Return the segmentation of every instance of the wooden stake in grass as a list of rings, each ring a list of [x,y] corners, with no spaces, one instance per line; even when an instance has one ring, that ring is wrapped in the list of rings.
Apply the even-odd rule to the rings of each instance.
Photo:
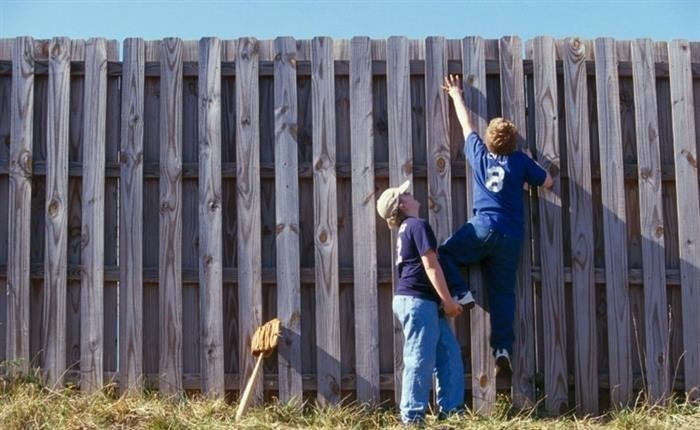
[[[253,372],[249,378],[243,393],[236,413],[235,420],[238,421],[241,417],[249,401],[252,390],[253,383],[260,369],[263,358],[269,356],[274,350],[277,345],[279,337],[281,336],[281,321],[276,318],[269,321],[256,329],[251,340],[251,348],[253,355],[257,357],[256,363]]]

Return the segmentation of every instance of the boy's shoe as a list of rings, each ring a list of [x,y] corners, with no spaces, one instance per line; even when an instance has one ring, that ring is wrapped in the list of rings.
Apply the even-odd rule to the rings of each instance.
[[[475,301],[472,295],[471,291],[467,290],[467,291],[458,293],[453,297],[457,303],[461,304],[466,311],[470,309],[475,306]]]
[[[496,364],[496,369],[498,374],[508,375],[512,374],[512,370],[511,363],[508,351],[505,349],[497,349],[495,354]]]

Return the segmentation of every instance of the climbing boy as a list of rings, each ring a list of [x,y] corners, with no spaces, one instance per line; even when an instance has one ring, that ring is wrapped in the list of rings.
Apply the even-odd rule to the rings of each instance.
[[[516,276],[524,230],[524,215],[522,193],[524,183],[551,188],[553,180],[549,173],[533,160],[529,153],[516,150],[518,131],[511,121],[501,118],[493,118],[487,127],[485,143],[474,128],[467,113],[458,76],[445,76],[443,88],[451,98],[465,139],[464,152],[473,172],[473,217],[438,248],[439,257],[447,282],[451,289],[462,290],[469,289],[460,271],[460,266],[480,262],[490,308],[491,335],[490,342],[496,361],[497,371],[509,375],[512,371],[510,359],[514,337],[513,324],[515,308],[515,292]]]

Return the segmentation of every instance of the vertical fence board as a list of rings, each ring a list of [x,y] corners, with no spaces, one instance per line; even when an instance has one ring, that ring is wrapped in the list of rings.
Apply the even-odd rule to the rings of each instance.
[[[51,386],[61,386],[66,368],[66,327],[67,257],[68,232],[67,228],[68,194],[68,138],[70,82],[70,40],[66,38],[53,38],[50,47],[48,100],[46,202],[46,244],[43,321],[44,359],[45,382]]]
[[[665,286],[664,237],[661,185],[660,155],[658,131],[658,119],[656,103],[655,74],[654,56],[650,40],[641,39],[632,41],[631,48],[633,71],[638,164],[640,217],[642,241],[644,296],[645,345],[646,379],[649,399],[653,402],[661,401],[668,396],[670,373],[668,354],[668,330],[666,290]]]
[[[413,162],[411,140],[411,112],[409,54],[408,40],[404,37],[390,37],[387,42],[387,105],[389,160],[389,186],[398,186],[406,180],[413,180]],[[396,402],[400,402],[401,381],[403,366],[403,342],[402,331],[400,323],[396,318],[392,318],[393,324],[394,376],[394,397]],[[393,245],[396,241],[396,232],[392,230],[391,239],[391,265],[392,278],[395,278],[394,262],[396,258]],[[397,279],[393,279],[394,284]]]
[[[0,108],[0,168],[9,170],[12,134],[11,130],[12,124],[12,76],[0,77],[0,106],[9,108]],[[7,326],[7,272],[0,272],[0,322],[2,328]],[[8,230],[9,218],[9,210],[0,210],[0,244],[9,243],[9,234]],[[0,60],[11,61],[16,39],[0,39]],[[9,177],[4,175],[0,174],[0,202],[9,202]],[[0,360],[6,360],[6,347],[7,333],[6,329],[0,329]],[[0,249],[0,266],[7,267],[9,249],[7,245],[2,245]],[[30,315],[36,304],[36,298],[32,293],[36,290],[30,285]],[[39,337],[31,335],[38,318],[30,319],[30,340],[34,340]],[[41,110],[35,106],[35,96],[32,100],[32,117],[37,118],[37,111]],[[30,343],[30,353],[37,350],[34,343]],[[35,241],[37,237],[43,237],[43,234],[34,234],[31,239]],[[34,247],[30,245],[30,261]],[[41,88],[33,92],[37,95]],[[34,194],[35,196],[39,194],[38,190]]]
[[[573,298],[575,349],[574,357],[575,397],[577,412],[582,415],[594,413],[598,410],[597,345],[595,305],[593,222],[592,187],[590,163],[590,146],[587,89],[586,58],[586,47],[583,41],[577,38],[568,38],[563,45],[564,67],[564,88],[566,117],[567,163],[569,178],[570,221],[572,265],[572,294]]]
[[[283,401],[301,400],[303,392],[301,366],[301,317],[299,213],[299,191],[297,133],[298,129],[296,71],[297,48],[294,38],[285,37],[275,39],[274,93],[275,129],[275,186],[277,282],[278,316],[282,322],[284,336],[278,347],[279,398]]]
[[[605,247],[605,269],[608,349],[609,356],[608,364],[610,399],[611,405],[615,407],[628,405],[632,399],[632,375],[631,352],[630,312],[627,259],[627,248],[624,173],[620,110],[620,94],[615,43],[612,39],[599,38],[595,40],[596,82],[602,200],[603,210],[603,232]]]
[[[448,137],[448,123],[449,113],[446,95],[442,89],[443,78],[447,73],[446,43],[443,37],[428,37],[425,42],[426,48],[426,65],[425,84],[426,106],[426,136],[428,184],[428,205],[429,219],[434,231],[438,244],[449,238],[452,228],[451,174],[450,157],[450,143]]]
[[[199,282],[201,329],[201,384],[203,393],[216,396],[224,396],[224,386],[223,308],[222,303],[222,203],[221,180],[221,42],[215,38],[203,38],[199,45],[199,116],[198,120],[199,136]]]
[[[489,334],[491,329],[487,304],[486,291],[483,285],[479,264],[474,264],[469,267],[469,279],[470,289],[474,292],[477,305],[470,312],[471,338],[471,370],[472,406],[474,410],[484,414],[490,414],[495,404],[496,394],[495,362],[489,343]],[[478,132],[483,133],[486,128],[488,114],[486,102],[487,98],[485,60],[485,47],[484,40],[480,37],[473,36],[462,39],[462,65],[464,88],[464,98],[470,120]],[[465,182],[466,218],[471,217],[473,206],[473,173],[470,164],[465,162],[466,176]]]
[[[356,37],[352,39],[350,55],[350,91],[351,109],[350,113],[351,135],[353,255],[354,302],[355,316],[355,361],[357,392],[357,401],[375,403],[379,401],[379,358],[377,272],[374,178],[374,158],[372,92],[372,61],[370,39],[365,37]]]
[[[520,256],[516,295],[515,334],[512,383],[512,392],[514,404],[519,407],[533,406],[535,400],[534,378],[535,374],[535,357],[534,342],[535,336],[534,317],[534,295],[531,277],[532,260],[529,193],[523,193],[524,236]],[[519,131],[518,149],[527,147],[527,131],[525,115],[524,75],[522,65],[522,43],[518,37],[504,37],[499,40],[501,99],[502,115],[514,122]]]
[[[340,337],[338,275],[337,210],[335,159],[336,154],[335,135],[335,105],[333,50],[333,43],[330,38],[316,37],[312,43],[312,87],[314,212],[315,230],[314,234],[315,252],[316,298],[316,347],[318,400],[321,404],[336,403],[340,400]]]
[[[118,372],[119,313],[118,284],[116,280],[105,281],[103,299],[104,326],[103,335],[103,366],[104,372],[114,373]],[[104,237],[104,266],[116,268],[119,266],[118,256],[119,250],[118,242],[119,238],[119,178],[111,175],[105,175],[104,223],[101,227]],[[121,98],[120,77],[108,74],[106,87],[105,156],[105,164],[118,166],[121,122],[120,118],[121,114],[120,107]],[[119,46],[116,40],[106,40],[106,60],[111,63],[119,60]]]
[[[182,282],[181,278],[182,260],[181,252],[182,224],[182,42],[176,38],[166,38],[161,42],[160,123],[160,172],[159,193],[160,197],[159,218],[159,319],[160,323],[159,346],[159,390],[167,395],[182,393]]]
[[[124,66],[122,82],[121,137],[120,164],[120,245],[119,338],[120,363],[119,370],[121,391],[138,390],[142,387],[143,359],[143,259],[143,175],[144,95],[145,45],[142,39],[129,38],[124,41]]]
[[[107,72],[107,57],[105,40],[97,38],[88,40],[86,47],[83,130],[83,161],[81,246],[82,246],[81,260],[83,268],[81,272],[81,327],[80,386],[82,392],[93,392],[101,389],[103,384],[104,320],[104,279],[105,159]]]
[[[673,136],[677,198],[681,282],[682,304],[685,390],[694,400],[700,396],[700,343],[697,338],[700,328],[700,318],[697,311],[700,307],[700,293],[697,288],[700,283],[700,251],[697,246],[700,242],[700,227],[697,222],[700,217],[700,209],[698,185],[697,148],[695,144],[696,123],[693,114],[694,104],[690,49],[688,42],[683,40],[674,40],[669,45],[670,81],[672,110]]]
[[[554,178],[554,185],[551,190],[541,189],[539,202],[541,245],[540,249],[542,274],[543,325],[545,342],[543,346],[545,359],[545,407],[549,413],[560,414],[568,409],[568,381],[566,351],[566,325],[564,299],[564,285],[562,247],[562,221],[560,165],[557,117],[558,113],[555,60],[555,48],[553,40],[548,37],[538,37],[534,40],[533,49],[536,128],[536,144],[539,158]]]
[[[241,38],[238,42],[238,50],[236,60],[236,115],[237,217],[238,293],[239,319],[239,370],[241,389],[243,389],[253,369],[254,363],[250,347],[250,341],[255,330],[262,322],[261,248],[260,205],[260,156],[258,61],[258,43],[255,39]],[[262,378],[258,377],[252,391],[253,402],[260,401],[263,391]]]
[[[30,335],[30,241],[31,219],[33,118],[34,112],[34,43],[31,37],[17,37],[12,48],[13,73],[10,115],[10,138],[8,207],[9,211],[7,233],[7,248],[6,321],[6,347],[4,359],[17,362],[18,370],[24,373],[28,371],[30,355],[29,347]]]

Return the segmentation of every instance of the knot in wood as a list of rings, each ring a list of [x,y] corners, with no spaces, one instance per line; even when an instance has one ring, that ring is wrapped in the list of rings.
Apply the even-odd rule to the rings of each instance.
[[[285,224],[283,223],[279,223],[277,224],[275,229],[278,234],[282,232],[284,230],[285,226]]]
[[[439,170],[440,171],[444,171],[444,170],[446,167],[446,162],[444,158],[443,157],[439,157],[436,161],[436,165]]]
[[[211,265],[213,261],[213,257],[210,255],[206,255],[204,258],[204,264],[207,266]]]
[[[319,234],[318,237],[320,242],[325,244],[328,239],[328,234],[326,230],[322,230]]]
[[[58,215],[60,203],[56,199],[52,199],[49,203],[47,209],[48,215],[52,218],[56,217]]]
[[[654,234],[656,238],[660,238],[663,236],[664,232],[664,227],[660,225],[659,225],[655,227]]]
[[[172,211],[172,208],[170,204],[166,201],[162,201],[160,204],[160,211],[163,212],[167,212]]]
[[[488,375],[484,374],[483,373],[479,379],[479,385],[481,388],[485,388],[487,386],[489,379]]]
[[[695,169],[697,169],[697,161],[696,159],[691,152],[685,149],[681,150],[681,155],[683,155],[691,166]]]
[[[243,116],[241,119],[241,124],[245,125],[249,125],[250,124],[250,120],[248,116]]]
[[[647,180],[651,175],[651,169],[647,168],[644,168],[640,170],[640,177],[645,180]]]
[[[19,155],[18,166],[21,171],[23,176],[27,177],[31,176],[32,172],[32,155],[30,151],[26,149],[22,149]]]
[[[219,206],[218,200],[214,199],[215,200],[210,200],[208,203],[208,207],[210,211],[215,211]]]
[[[132,113],[129,118],[129,124],[132,126],[136,125],[140,120],[141,119],[140,115],[136,113]]]

